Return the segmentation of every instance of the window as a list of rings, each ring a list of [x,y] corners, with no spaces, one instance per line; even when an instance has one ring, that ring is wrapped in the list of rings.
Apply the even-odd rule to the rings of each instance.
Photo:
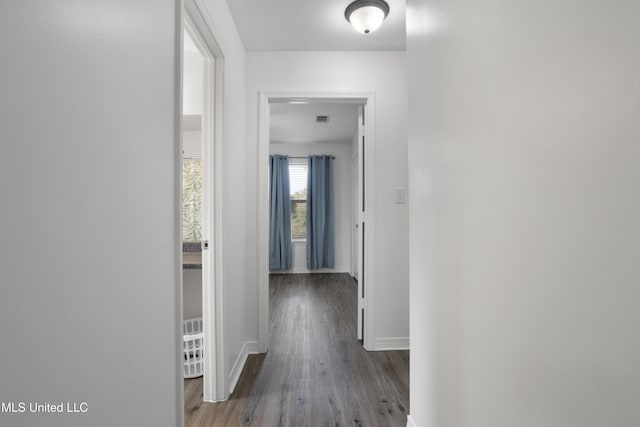
[[[293,158],[289,157],[289,164],[290,193],[291,207],[291,236],[293,240],[306,239],[306,221],[307,177],[308,166],[306,158]]]

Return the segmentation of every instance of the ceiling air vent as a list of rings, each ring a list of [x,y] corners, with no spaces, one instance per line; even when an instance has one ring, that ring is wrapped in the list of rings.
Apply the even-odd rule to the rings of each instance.
[[[316,116],[316,122],[319,123],[328,123],[329,119],[329,116],[325,115],[320,115]]]

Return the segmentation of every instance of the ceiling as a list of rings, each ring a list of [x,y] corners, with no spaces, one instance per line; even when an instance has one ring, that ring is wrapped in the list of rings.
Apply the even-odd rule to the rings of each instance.
[[[281,142],[292,143],[331,142],[350,142],[357,131],[357,105],[344,103],[319,103],[297,104],[275,103],[270,105],[270,142],[275,143]],[[328,123],[315,123],[318,115],[329,115]]]
[[[390,12],[380,28],[372,34],[365,35],[356,32],[344,17],[344,12],[351,0],[227,0],[246,51],[364,51],[387,50],[406,50],[405,16],[406,0],[386,0],[390,7]]]

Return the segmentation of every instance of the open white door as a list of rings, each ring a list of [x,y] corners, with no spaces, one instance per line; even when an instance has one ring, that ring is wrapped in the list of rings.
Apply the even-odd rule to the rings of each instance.
[[[358,150],[358,134],[355,137],[351,163],[351,183],[352,187],[351,208],[351,218],[352,228],[351,232],[352,236],[351,249],[351,276],[358,280],[359,261],[358,254],[358,245],[359,239],[358,235],[359,221],[359,178],[358,167],[359,163]]]

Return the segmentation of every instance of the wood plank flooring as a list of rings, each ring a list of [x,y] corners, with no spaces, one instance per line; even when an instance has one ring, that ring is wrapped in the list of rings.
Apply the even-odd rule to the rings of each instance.
[[[270,276],[270,347],[268,353],[250,356],[234,392],[227,401],[218,403],[202,403],[202,378],[185,380],[185,427],[224,426],[294,427],[349,426],[406,427],[409,387],[409,351],[367,352],[356,338],[357,287],[355,282],[348,274],[283,274]]]

